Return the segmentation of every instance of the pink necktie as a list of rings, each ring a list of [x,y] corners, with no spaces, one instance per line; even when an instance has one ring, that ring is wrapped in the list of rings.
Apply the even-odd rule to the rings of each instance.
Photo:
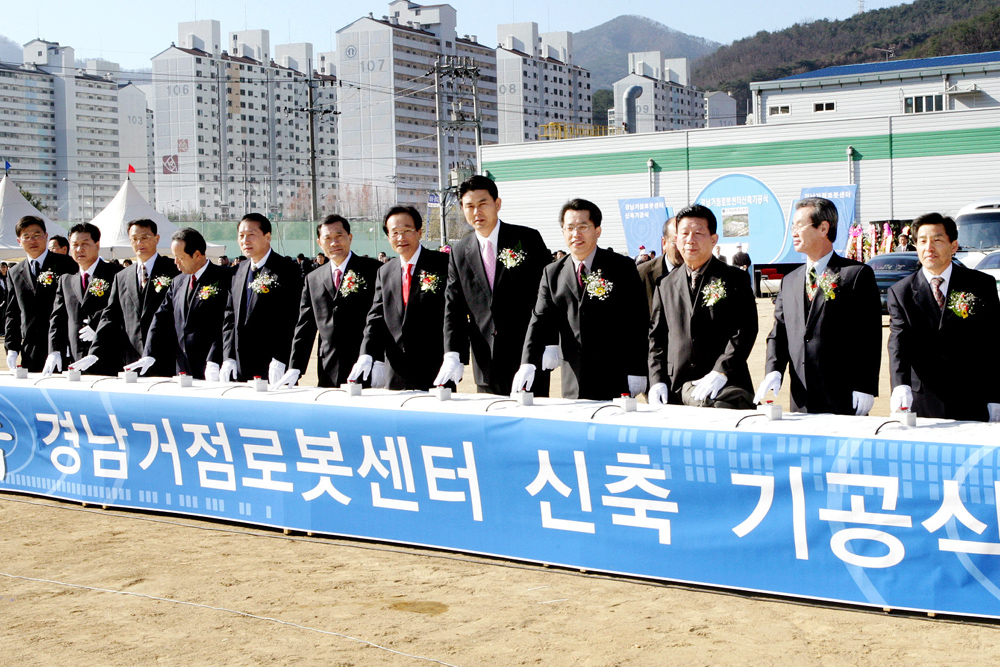
[[[334,273],[335,291],[339,291],[343,274],[341,270],[337,268]]]
[[[490,288],[493,289],[496,266],[496,254],[490,241],[486,240],[483,251],[483,261],[484,267]]]
[[[408,304],[409,295],[411,284],[411,276],[410,274],[411,264],[404,264],[403,269],[403,277],[402,284],[404,309]]]

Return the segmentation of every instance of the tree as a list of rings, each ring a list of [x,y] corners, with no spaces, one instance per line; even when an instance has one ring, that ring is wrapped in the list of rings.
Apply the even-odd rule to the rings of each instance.
[[[18,188],[22,196],[41,213],[43,213],[50,208],[50,207],[43,202],[40,196],[34,194],[29,191],[25,190],[19,186]]]
[[[592,116],[594,126],[607,127],[608,123],[608,109],[614,107],[614,94],[612,90],[606,89],[597,90],[593,95],[592,104],[593,111]]]

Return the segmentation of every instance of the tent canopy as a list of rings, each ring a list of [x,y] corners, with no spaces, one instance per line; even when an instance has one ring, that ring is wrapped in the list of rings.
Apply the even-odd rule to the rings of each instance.
[[[0,259],[7,259],[21,257],[25,254],[18,244],[16,236],[16,225],[21,218],[28,215],[36,216],[44,221],[49,236],[60,235],[66,236],[66,230],[52,221],[25,199],[9,175],[5,175],[0,183]]]

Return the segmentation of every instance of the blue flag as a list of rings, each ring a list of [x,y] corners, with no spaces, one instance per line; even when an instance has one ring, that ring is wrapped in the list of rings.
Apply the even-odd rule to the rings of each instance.
[[[5,172],[9,172],[11,166],[9,162],[5,160]]]

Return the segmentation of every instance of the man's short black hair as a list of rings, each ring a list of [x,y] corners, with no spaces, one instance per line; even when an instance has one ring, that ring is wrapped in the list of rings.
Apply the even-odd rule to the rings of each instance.
[[[600,227],[603,217],[601,210],[596,204],[587,200],[580,198],[575,198],[565,203],[561,209],[559,216],[559,221],[560,227],[562,227],[565,214],[568,211],[575,211],[588,212],[591,221],[595,227]]]
[[[351,234],[350,224],[346,218],[336,214],[330,214],[317,225],[316,230],[317,238],[320,237],[322,227],[329,224],[341,223],[345,232]]]
[[[383,219],[383,231],[388,237],[387,223],[389,218],[398,214],[405,214],[411,217],[415,228],[418,232],[422,227],[422,219],[417,209],[411,206],[397,205],[390,208],[386,213]]]
[[[257,223],[262,234],[269,234],[272,230],[272,225],[268,218],[261,214],[255,212],[251,212],[242,217],[241,221],[249,221]]]
[[[127,226],[127,233],[130,233],[133,226],[138,226],[148,228],[154,236],[157,234],[157,226],[154,220],[148,219],[136,219],[129,222]]]
[[[67,238],[60,235],[56,235],[49,238],[49,243],[54,242],[61,248],[69,249],[69,243]]]
[[[483,175],[475,175],[460,184],[458,196],[459,200],[468,192],[478,190],[486,190],[490,195],[492,199],[496,200],[499,196],[497,186],[493,180]]]
[[[677,223],[679,228],[681,220],[685,218],[697,218],[706,220],[710,234],[713,235],[717,234],[717,221],[716,217],[709,207],[699,204],[694,204],[681,209],[676,215]]]
[[[46,229],[44,221],[40,217],[29,215],[21,217],[16,225],[15,230],[16,236],[20,236],[24,229],[32,225],[36,225],[40,227],[43,233],[45,233]]]
[[[911,226],[911,233],[916,239],[920,227],[926,225],[942,225],[950,242],[955,242],[958,238],[958,233],[957,226],[954,219],[935,212],[922,215],[915,219]]]
[[[196,230],[192,228],[183,228],[175,232],[170,239],[173,241],[181,241],[184,245],[184,252],[189,255],[193,255],[196,252],[200,252],[204,255],[207,249],[207,245],[203,236]]]
[[[101,236],[101,231],[97,226],[88,222],[75,224],[70,228],[69,233],[70,237],[78,233],[87,233],[95,243],[99,243]]]
[[[824,221],[829,222],[829,229],[827,234],[829,241],[836,241],[839,216],[838,212],[834,203],[827,199],[819,197],[809,197],[798,201],[795,206],[796,211],[800,209],[807,208],[811,208],[810,220],[813,227],[817,227]]]

